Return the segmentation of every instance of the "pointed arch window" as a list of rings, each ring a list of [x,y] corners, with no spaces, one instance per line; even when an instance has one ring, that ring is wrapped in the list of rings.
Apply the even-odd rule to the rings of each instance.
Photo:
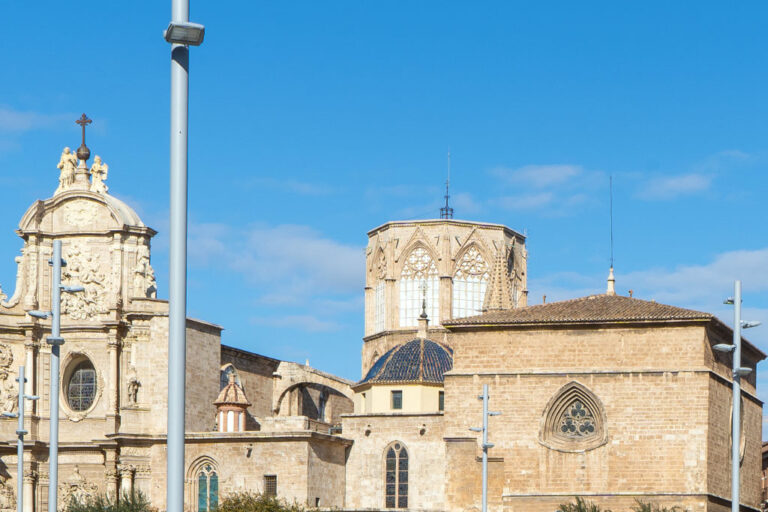
[[[212,512],[218,507],[218,474],[211,464],[205,464],[199,471],[197,479],[197,491],[198,512]]]
[[[462,256],[457,265],[453,280],[452,317],[459,318],[481,314],[485,295],[490,275],[489,266],[477,248],[472,246]]]
[[[380,332],[386,329],[386,260],[383,251],[379,251],[375,266],[376,280],[374,290],[374,328],[375,332]]]
[[[571,382],[559,390],[551,399],[545,410],[540,431],[540,442],[546,446],[560,451],[573,452],[581,452],[593,449],[603,445],[607,442],[604,408],[598,398],[584,386],[576,382]]]
[[[391,445],[386,451],[385,458],[385,508],[408,508],[408,483],[409,459],[407,451],[402,443],[396,442]]]
[[[439,321],[439,279],[437,266],[427,250],[422,247],[417,247],[408,255],[400,277],[400,327],[417,326],[417,321],[422,309],[422,300],[426,300],[426,311],[432,325],[436,325]]]

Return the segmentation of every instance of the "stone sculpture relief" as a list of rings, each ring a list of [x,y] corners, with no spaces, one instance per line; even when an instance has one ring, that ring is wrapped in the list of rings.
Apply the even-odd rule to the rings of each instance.
[[[61,155],[60,160],[57,166],[60,170],[59,185],[54,194],[55,195],[68,189],[75,182],[75,172],[77,164],[77,158],[75,154],[71,152],[70,147],[65,147]]]
[[[91,182],[90,191],[102,194],[107,194],[108,188],[104,182],[107,178],[108,174],[108,165],[102,162],[101,158],[97,155],[95,157],[94,162],[90,170],[91,178]]]
[[[137,259],[136,266],[134,270],[134,294],[138,297],[155,298],[157,289],[154,271],[150,263],[149,248],[145,245],[139,245],[137,253]]]
[[[17,385],[11,373],[11,368],[14,358],[10,347],[4,344],[0,344],[0,412],[16,412],[18,400],[18,390]]]
[[[67,285],[80,285],[85,288],[85,292],[61,294],[62,309],[72,320],[93,320],[100,313],[108,311],[105,304],[106,278],[106,273],[102,270],[103,266],[97,257],[92,251],[84,250],[80,244],[74,243],[68,247],[64,258],[67,262],[66,266],[62,268],[62,282]]]
[[[14,490],[12,485],[10,485],[7,479],[0,481],[0,510],[4,512],[7,511],[16,511],[16,498]]]
[[[69,202],[62,207],[63,218],[66,223],[76,227],[85,227],[92,223],[99,213],[99,208],[94,202],[83,200]]]
[[[63,510],[67,509],[70,503],[86,503],[94,498],[98,493],[98,486],[89,482],[81,475],[77,466],[75,466],[73,474],[67,481],[59,484],[59,510]]]

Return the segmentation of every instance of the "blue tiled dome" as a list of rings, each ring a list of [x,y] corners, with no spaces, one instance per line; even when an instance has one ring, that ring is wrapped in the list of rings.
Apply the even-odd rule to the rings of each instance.
[[[382,356],[373,364],[364,379],[357,384],[417,382],[440,383],[444,382],[444,373],[452,369],[453,361],[453,352],[451,348],[430,340],[422,339],[415,339],[403,345],[397,345]]]

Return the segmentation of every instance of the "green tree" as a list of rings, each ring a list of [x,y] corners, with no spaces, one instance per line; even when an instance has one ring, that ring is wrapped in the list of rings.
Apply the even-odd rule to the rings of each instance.
[[[237,492],[225,496],[220,501],[216,512],[307,512],[305,508],[296,503],[290,504],[275,497],[249,492]]]
[[[636,500],[636,505],[632,507],[632,512],[682,512],[683,509],[677,506],[670,508],[666,507],[662,507],[656,504],[652,504],[647,502],[643,502],[639,500]]]
[[[104,495],[98,495],[91,499],[85,501],[71,500],[66,503],[65,512],[158,512],[150,503],[146,496],[140,492],[135,492],[131,494],[124,494],[118,501]]]
[[[591,502],[587,501],[580,497],[576,497],[576,503],[571,503],[561,504],[557,512],[612,512],[608,509],[604,510],[597,505]]]

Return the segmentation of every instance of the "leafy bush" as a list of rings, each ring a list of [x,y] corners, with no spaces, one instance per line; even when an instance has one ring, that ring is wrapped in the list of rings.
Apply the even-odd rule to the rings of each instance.
[[[131,494],[124,494],[119,500],[115,500],[103,495],[99,495],[84,502],[76,500],[70,500],[65,507],[65,512],[158,512],[150,503],[146,496],[140,492],[135,492]]]
[[[641,500],[636,500],[636,505],[632,508],[632,512],[682,512],[683,509],[677,506],[670,508],[666,507],[662,507],[649,503],[639,501]]]
[[[296,503],[290,504],[275,497],[249,492],[238,492],[227,495],[221,499],[216,512],[307,512],[305,508]]]
[[[591,502],[587,501],[580,497],[576,497],[576,503],[561,504],[557,512],[612,512],[609,510],[603,510],[597,505]]]

